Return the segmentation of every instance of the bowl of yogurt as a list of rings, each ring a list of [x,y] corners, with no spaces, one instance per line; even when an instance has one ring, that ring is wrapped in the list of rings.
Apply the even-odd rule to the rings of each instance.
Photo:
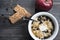
[[[37,13],[30,18],[37,21],[35,21],[29,20],[28,26],[28,30],[31,37],[35,40],[44,40],[42,39],[47,40],[52,40],[57,36],[59,28],[58,22],[56,18],[50,13],[46,12],[41,12]]]

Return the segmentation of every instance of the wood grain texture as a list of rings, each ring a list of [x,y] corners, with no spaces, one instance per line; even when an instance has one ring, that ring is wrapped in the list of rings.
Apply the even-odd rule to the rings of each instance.
[[[20,21],[17,23],[13,25],[9,23],[10,22],[6,19],[2,19],[0,16],[0,40],[33,40],[30,36],[28,32],[28,23],[25,21],[21,21],[20,23]],[[12,5],[8,5],[11,3],[10,0],[0,0],[0,15],[3,14],[5,15],[3,16],[8,16],[13,14],[12,8],[11,10],[10,7],[18,3],[19,4],[25,8],[26,8],[26,10],[33,14],[35,13],[35,0],[20,0],[16,1],[18,0],[13,0]],[[55,16],[59,23],[60,24],[60,4],[54,4],[53,7],[49,12]],[[59,32],[57,36],[54,40],[60,40],[60,29]],[[58,2],[56,3],[60,2],[60,0],[54,0],[54,2]],[[8,12],[4,9],[8,8]],[[9,15],[9,13],[10,13],[10,14]],[[59,26],[60,26],[60,25],[59,25]]]

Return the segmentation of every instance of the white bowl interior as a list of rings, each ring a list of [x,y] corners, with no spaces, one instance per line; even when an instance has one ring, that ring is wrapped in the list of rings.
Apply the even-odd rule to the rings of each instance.
[[[54,25],[55,29],[53,33],[52,36],[51,36],[47,39],[44,40],[53,40],[57,35],[59,28],[58,22],[57,21],[55,17],[51,14],[47,12],[40,12],[38,13],[37,13],[30,18],[33,19],[34,19],[39,16],[44,15],[45,15],[51,18],[55,26]],[[28,26],[28,30],[32,38],[36,40],[41,40],[39,38],[35,37],[36,36],[32,33],[31,28],[32,21],[30,19]]]

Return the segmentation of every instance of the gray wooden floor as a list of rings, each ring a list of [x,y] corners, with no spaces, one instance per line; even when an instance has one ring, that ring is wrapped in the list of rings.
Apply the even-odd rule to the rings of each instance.
[[[28,32],[28,21],[20,21],[13,25],[9,23],[8,19],[2,18],[0,16],[0,40],[33,40],[30,36]],[[9,16],[13,14],[12,8],[11,10],[10,7],[16,4],[19,4],[25,8],[31,13],[34,14],[35,12],[35,0],[13,0],[13,2],[10,1],[12,0],[0,0],[0,15],[4,14],[2,15],[7,16]],[[52,4],[54,4],[53,7],[49,12],[55,16],[59,23],[59,27],[60,25],[60,0],[53,0],[54,3]],[[54,40],[60,40],[60,29],[59,32],[57,36]],[[7,13],[6,8],[8,8],[8,12]],[[11,6],[11,4],[12,4],[12,5]],[[10,13],[10,14],[9,15],[9,13]]]

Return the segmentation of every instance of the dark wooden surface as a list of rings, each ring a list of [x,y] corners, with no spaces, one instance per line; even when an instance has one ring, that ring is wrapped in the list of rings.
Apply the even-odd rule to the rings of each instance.
[[[49,12],[55,16],[58,21],[59,25],[59,27],[60,28],[60,6],[60,0],[54,0],[54,4],[53,7]],[[60,40],[60,29],[59,32],[58,34],[54,40]]]
[[[10,22],[8,21],[8,19],[0,17],[0,40],[34,40],[30,36],[28,32],[28,21],[20,21],[13,25],[13,24],[10,24]],[[35,13],[35,0],[13,0],[13,2],[11,0],[0,0],[0,15],[4,16],[3,15],[7,17],[13,14],[13,13],[12,9],[10,7],[14,6],[15,5],[18,4],[27,9],[26,10],[28,10],[30,13],[34,14]],[[60,2],[60,0],[53,0],[54,2],[53,8],[49,12],[54,15],[57,19],[59,23],[60,24],[60,3],[59,2]],[[60,34],[58,33],[57,37],[54,40],[60,40]],[[6,11],[6,8],[8,8],[8,12]],[[60,26],[60,25],[59,26]],[[60,31],[59,31],[60,32]]]

